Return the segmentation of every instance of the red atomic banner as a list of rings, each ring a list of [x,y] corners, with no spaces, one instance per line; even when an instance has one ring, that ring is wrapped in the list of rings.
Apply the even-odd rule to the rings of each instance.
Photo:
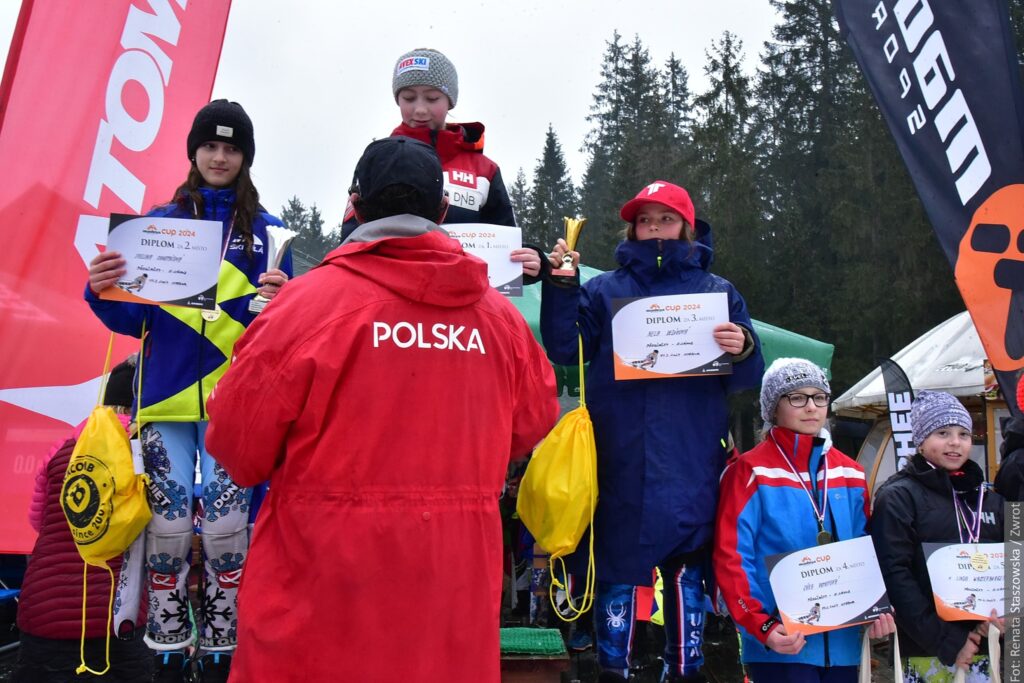
[[[110,213],[138,214],[167,201],[188,172],[185,142],[195,112],[210,99],[231,0],[105,0],[99,3],[70,0],[24,0],[0,87],[0,168],[5,169],[0,189],[0,500],[4,501],[0,524],[0,552],[28,553],[36,535],[26,520],[37,468],[54,442],[65,439],[96,403],[109,334],[83,300],[88,264],[104,242]],[[117,338],[114,364],[138,348],[137,340]]]

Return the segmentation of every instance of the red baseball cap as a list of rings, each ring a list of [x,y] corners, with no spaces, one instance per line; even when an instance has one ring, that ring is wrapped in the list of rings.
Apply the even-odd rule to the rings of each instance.
[[[693,203],[687,191],[681,187],[658,179],[644,188],[621,208],[620,215],[622,219],[632,224],[641,206],[650,203],[659,203],[667,206],[681,215],[691,227],[695,225],[695,211]]]

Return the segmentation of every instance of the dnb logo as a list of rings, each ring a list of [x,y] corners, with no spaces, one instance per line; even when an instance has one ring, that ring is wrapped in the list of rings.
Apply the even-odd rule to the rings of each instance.
[[[996,370],[1011,371],[1024,365],[1024,184],[1003,186],[986,199],[974,214],[971,225],[961,241],[955,271],[956,281],[992,364]]]
[[[101,539],[109,528],[114,490],[114,480],[111,472],[101,461],[92,456],[84,455],[73,460],[68,469],[61,492],[61,504],[70,527],[75,542],[79,545],[88,545]]]

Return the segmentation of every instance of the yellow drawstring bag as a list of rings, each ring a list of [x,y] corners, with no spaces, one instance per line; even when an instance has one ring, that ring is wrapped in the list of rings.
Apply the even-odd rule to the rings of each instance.
[[[147,476],[135,474],[128,435],[113,409],[98,404],[90,415],[72,453],[61,490],[61,504],[77,548],[83,560],[83,592],[81,662],[75,673],[81,674],[87,671],[96,675],[104,675],[109,669],[109,645],[115,586],[113,572],[106,561],[122,554],[149,522],[151,514],[146,497]],[[87,667],[84,660],[84,645],[86,625],[86,592],[88,565],[107,569],[111,580],[106,637],[106,669],[97,672]],[[113,339],[111,335],[100,394],[102,400],[109,370]]]
[[[588,567],[584,587],[584,594],[579,605],[575,604],[568,588],[567,574],[563,557],[574,552],[588,526],[592,525],[598,494],[596,451],[592,423],[585,402],[582,343],[580,337],[580,406],[566,414],[536,449],[527,467],[520,485],[517,503],[517,513],[538,544],[550,554],[551,584],[549,594],[555,612],[565,621],[574,621],[592,605],[594,584],[593,531],[589,539]],[[554,601],[557,588],[564,589],[573,617],[564,617]],[[556,561],[561,568],[561,579],[555,574]]]

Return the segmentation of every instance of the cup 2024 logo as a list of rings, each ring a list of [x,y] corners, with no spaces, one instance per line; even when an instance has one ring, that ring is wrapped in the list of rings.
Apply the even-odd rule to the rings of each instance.
[[[103,462],[89,454],[75,458],[70,464],[61,490],[61,504],[76,544],[87,545],[100,540],[108,530],[112,511],[112,502],[115,486],[113,475]]]
[[[961,240],[955,271],[956,281],[992,364],[998,370],[1013,371],[1024,363],[1024,246],[1024,184],[1015,184],[1002,187],[987,198],[974,214],[971,225]]]

